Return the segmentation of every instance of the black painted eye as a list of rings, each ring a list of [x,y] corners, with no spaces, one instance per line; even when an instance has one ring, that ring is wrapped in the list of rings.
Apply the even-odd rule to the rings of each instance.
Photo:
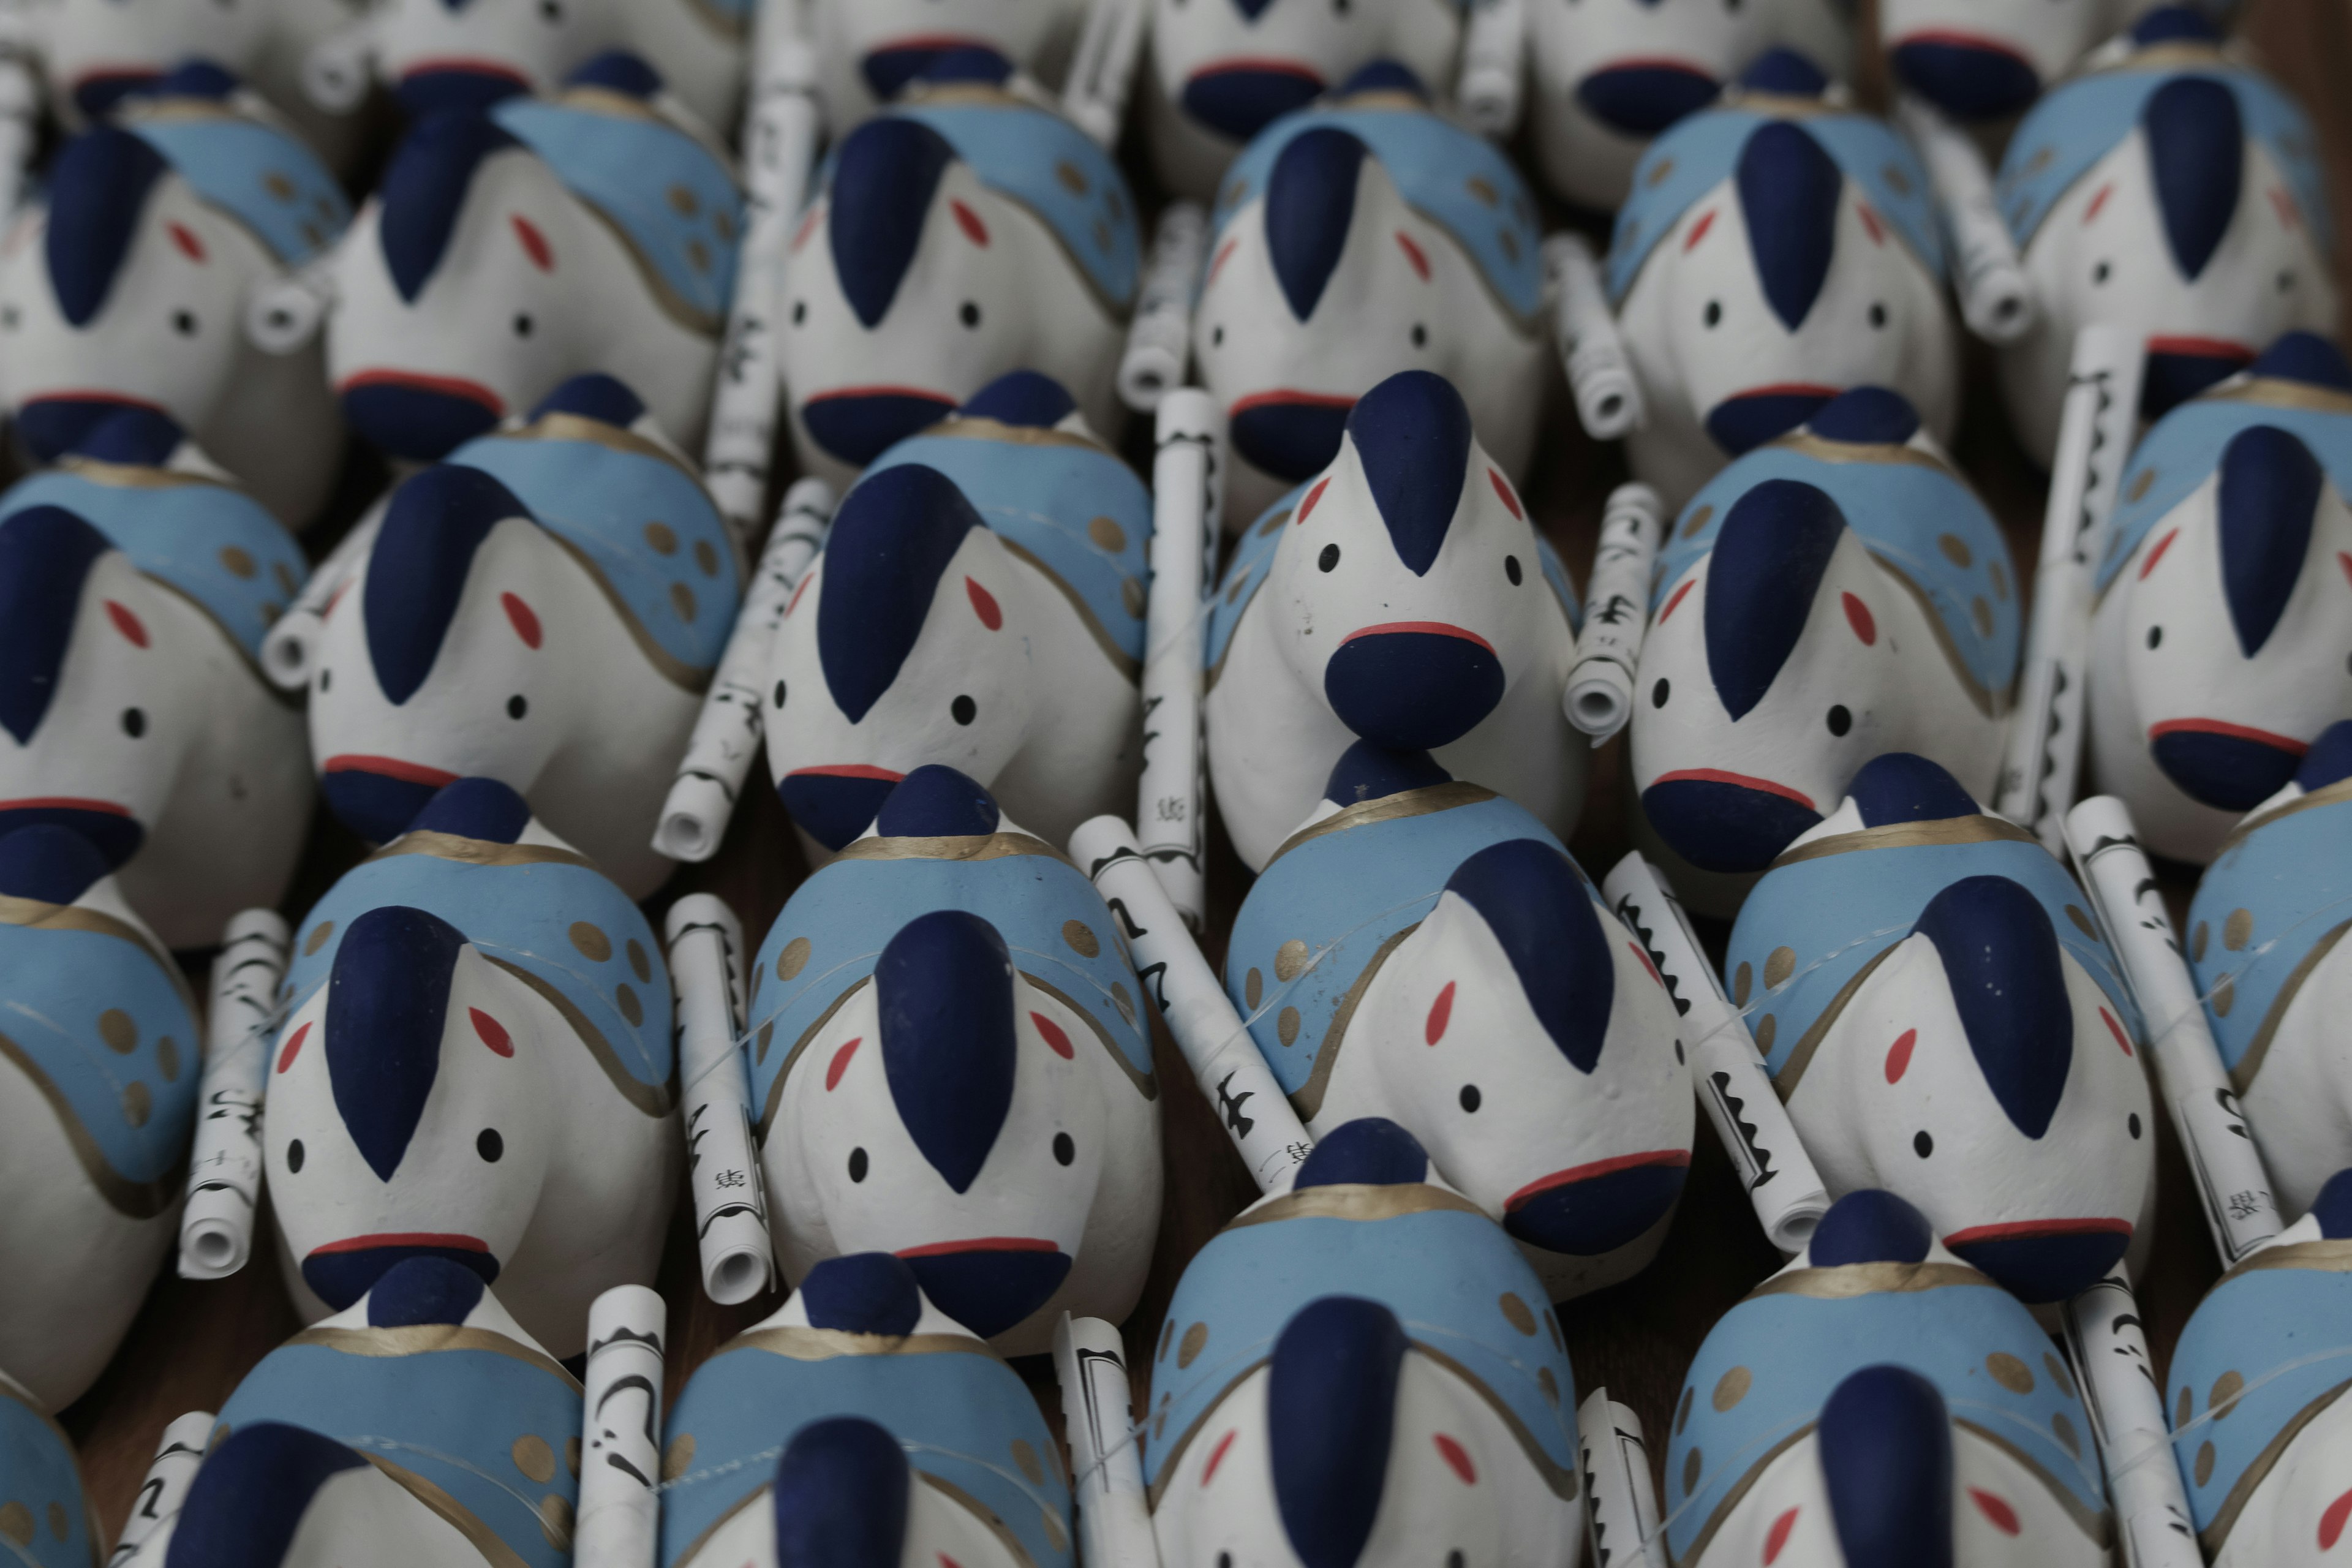
[[[1075,1159],[1075,1143],[1066,1132],[1057,1132],[1054,1138],[1052,1148],[1055,1159],[1063,1166],[1069,1166]]]
[[[2146,646],[2150,650],[2154,650],[2160,646],[2163,635],[2161,627],[2152,626],[2147,634]]]
[[[1340,549],[1337,543],[1330,543],[1326,545],[1319,554],[1318,560],[1318,570],[1328,574],[1335,569],[1340,559]]]
[[[775,683],[772,698],[773,706],[780,710],[785,704],[787,689],[786,682],[780,679]]]
[[[1211,337],[1212,346],[1222,346],[1224,337],[1224,329],[1220,325],[1213,328]]]
[[[963,325],[969,329],[977,327],[981,321],[981,310],[975,302],[964,301],[960,308],[959,318]]]
[[[478,1136],[476,1147],[478,1154],[486,1163],[496,1163],[501,1158],[503,1152],[503,1139],[496,1129],[486,1129]]]
[[[1722,315],[1722,309],[1718,301],[1710,300],[1706,306],[1703,315],[1704,324],[1710,329],[1719,324]]]
[[[2294,282],[2294,273],[2291,270],[2282,270],[2276,277],[2276,286],[2280,292],[2291,291]]]
[[[1929,1133],[1923,1130],[1916,1134],[1913,1142],[1913,1145],[1917,1155],[1923,1159],[1929,1157],[1933,1152],[1934,1142]]]
[[[512,319],[512,330],[517,336],[527,338],[530,336],[534,329],[533,318],[528,313],[519,313]]]
[[[125,733],[134,739],[143,735],[146,726],[145,716],[141,709],[133,707],[125,710],[121,716],[121,726]]]
[[[1475,1085],[1465,1085],[1459,1092],[1458,1099],[1464,1111],[1475,1113],[1479,1108],[1482,1102],[1482,1094]]]
[[[1465,1553],[1458,1549],[1448,1552],[1445,1562],[1445,1568],[1465,1568]],[[1734,9],[1738,0],[1733,0]]]
[[[2111,265],[2107,261],[2102,260],[2095,265],[2092,273],[2092,280],[2095,285],[2106,283],[2111,276],[2112,272]]]
[[[528,703],[526,698],[520,693],[510,697],[506,705],[506,709],[510,718],[519,721],[525,717],[528,710]]]
[[[791,319],[793,325],[797,326],[804,323],[807,312],[807,307],[804,300],[795,301],[793,308]]]
[[[960,695],[951,701],[950,715],[959,725],[969,726],[976,718],[976,704],[969,695]]]
[[[847,1170],[853,1183],[862,1183],[866,1177],[869,1163],[866,1152],[862,1147],[853,1149],[847,1161]]]
[[[1510,584],[1515,586],[1519,585],[1523,580],[1523,570],[1517,555],[1507,555],[1505,563],[1506,575]]]
[[[1666,679],[1662,678],[1654,683],[1651,696],[1654,708],[1662,708],[1667,703],[1670,694],[1670,681]]]
[[[1415,348],[1426,347],[1427,332],[1424,324],[1415,323],[1411,331],[1411,341]]]
[[[1832,735],[1842,737],[1849,732],[1852,727],[1852,717],[1849,710],[1843,705],[1835,705],[1829,710],[1826,720],[1828,728]]]
[[[303,1167],[305,1161],[305,1151],[303,1143],[299,1139],[293,1141],[288,1145],[285,1158],[288,1170],[291,1173],[299,1173]]]
[[[541,0],[540,12],[543,19],[551,24],[559,22],[562,19],[562,8],[558,0]]]
[[[10,305],[5,307],[0,307],[0,328],[14,331],[20,325],[20,313],[17,306]]]
[[[2131,1139],[2137,1140],[2142,1136],[2142,1126],[2140,1119],[2135,1111],[2127,1116],[2127,1131]]]
[[[174,312],[172,321],[175,331],[184,336],[194,336],[198,329],[197,318],[191,312],[184,310]]]
[[[330,689],[331,682],[331,670],[321,670],[318,685],[318,689],[322,694]]]
[[[1874,329],[1883,329],[1886,324],[1887,313],[1884,305],[1880,303],[1874,303],[1869,310],[1868,318],[1871,326]]]

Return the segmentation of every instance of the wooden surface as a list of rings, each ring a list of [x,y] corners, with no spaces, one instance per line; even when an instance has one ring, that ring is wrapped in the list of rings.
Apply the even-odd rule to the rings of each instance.
[[[121,1352],[100,1382],[61,1416],[80,1448],[87,1487],[110,1543],[126,1515],[164,1425],[188,1409],[216,1410],[256,1361],[299,1327],[267,1247],[239,1276],[209,1284],[160,1278]],[[1661,1436],[1688,1363],[1714,1322],[1782,1260],[1760,1234],[1731,1169],[1702,1118],[1686,1193],[1658,1261],[1637,1279],[1560,1306],[1580,1390],[1603,1383]],[[1162,1030],[1156,1040],[1165,1110],[1166,1195],[1151,1274],[1126,1334],[1132,1365],[1142,1370],[1184,1263],[1255,1193]],[[2352,10],[2344,0],[2252,0],[2244,30],[2268,68],[2311,112],[2326,154],[2329,192],[2340,225],[2352,221]],[[656,925],[670,899],[688,891],[715,891],[731,903],[755,947],[805,871],[798,847],[761,768],[718,858],[681,870],[646,909]],[[2152,1352],[2162,1368],[2187,1318],[2219,1271],[2169,1123],[2158,1118],[2159,1215],[2140,1300]],[[1969,342],[1967,404],[1955,453],[2006,529],[2021,578],[2031,579],[2044,482],[2011,439],[1983,345]],[[1625,477],[1621,455],[1585,439],[1562,396],[1557,396],[1527,494],[1534,515],[1580,578],[1591,559],[1603,497]],[[701,1297],[687,1198],[682,1190],[658,1283],[671,1311],[670,1392],[734,1332],[776,1309],[780,1296],[723,1309]],[[1591,799],[1570,848],[1596,878],[1623,854],[1622,742],[1612,742],[1596,761]],[[298,916],[362,852],[362,846],[321,814],[286,911]],[[1209,956],[1214,963],[1250,877],[1213,826]],[[382,476],[376,464],[355,458],[338,511],[345,526]],[[1021,1364],[1059,1429],[1059,1405],[1043,1357]],[[1132,423],[1126,450],[1148,474],[1149,422]],[[2195,878],[2175,867],[2166,872],[2178,917]],[[1129,144],[1123,159],[1150,206],[1145,163]],[[1860,89],[1865,102],[1883,101],[1883,80],[1865,69]],[[2352,300],[2352,270],[2338,249],[2337,289]],[[1727,929],[1702,921],[1703,935],[1718,959]],[[317,557],[339,531],[328,526],[305,543]]]

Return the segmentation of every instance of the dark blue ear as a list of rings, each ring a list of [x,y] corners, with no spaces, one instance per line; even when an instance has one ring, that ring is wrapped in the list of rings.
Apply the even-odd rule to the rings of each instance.
[[[1461,395],[1446,378],[1425,371],[1408,371],[1391,376],[1360,397],[1348,415],[1346,430],[1356,449],[1375,502],[1400,560],[1417,575],[1426,575],[1443,545],[1463,491],[1474,438],[1470,417]]]
[[[157,468],[166,463],[184,437],[177,423],[158,408],[125,407],[101,416],[69,447],[71,455],[103,462]]]
[[[484,842],[509,844],[516,843],[530,819],[530,808],[523,797],[509,786],[493,778],[477,776],[460,779],[441,788],[410,823],[407,831],[432,831]]]
[[[143,139],[115,127],[101,125],[68,142],[57,156],[49,179],[50,205],[45,239],[45,254],[50,282],[65,318],[72,326],[86,326],[100,310],[129,252],[152,188],[167,170],[165,160]]]
[[[991,923],[970,912],[943,909],[908,921],[886,945],[875,970],[880,1041],[889,1089],[903,1125],[925,1158],[956,1193],[968,1192],[984,1164],[1012,1104],[1017,1054],[1013,966],[1004,941]]]
[[[661,92],[665,84],[659,71],[635,53],[617,49],[602,52],[582,64],[564,79],[565,87],[598,87],[639,100],[650,100]]]
[[[926,764],[909,773],[885,798],[875,821],[877,831],[884,837],[912,837],[982,836],[994,833],[1002,817],[999,808],[987,789],[959,771],[942,764]]]
[[[1930,1224],[1916,1207],[1889,1191],[1865,1188],[1852,1192],[1833,1204],[1820,1222],[1809,1245],[1811,1266],[1823,1268],[1872,1263],[1917,1263],[1925,1260],[1936,1237]]]
[[[2171,5],[2151,10],[2130,29],[2132,40],[2142,47],[2172,41],[2220,42],[2221,34],[2213,20],[2197,8],[2189,5]]]
[[[1738,77],[1738,84],[1747,90],[1804,98],[1819,97],[1828,89],[1829,77],[1805,55],[1786,47],[1774,47],[1759,57]]]
[[[1844,179],[1840,168],[1811,134],[1793,122],[1776,121],[1759,126],[1743,147],[1736,172],[1737,187],[1759,283],[1774,312],[1792,332],[1801,326],[1822,287],[1834,255],[1837,217]]]
[[[918,250],[933,195],[955,153],[940,133],[918,121],[886,115],[866,121],[842,142],[831,192],[828,238],[837,279],[859,321],[870,330],[880,323]]]
[[[2180,275],[2192,280],[2199,277],[2224,237],[2239,204],[2242,172],[2243,123],[2236,97],[2221,81],[2189,75],[2170,79],[2153,92],[2143,110],[2142,121],[2165,236]]]
[[[424,685],[461,602],[475,553],[499,521],[532,516],[499,481],[484,471],[459,464],[426,468],[394,492],[371,551],[361,605],[370,657],[378,686],[394,705],[403,704]]]
[[[2008,878],[1986,875],[1962,879],[1938,892],[1919,916],[1913,931],[1928,938],[1937,951],[1970,1048],[1987,1085],[2014,1126],[2031,1139],[2045,1134],[2063,1094],[2072,1063],[2074,1026],[2059,946],[2048,913],[2029,890]]]
[[[833,700],[853,724],[860,721],[894,681],[919,636],[946,570],[969,531],[985,525],[954,482],[937,470],[919,464],[898,464],[869,474],[851,489],[838,510],[822,562],[823,587],[817,609],[821,668]]]
[[[2313,742],[2294,774],[2294,781],[2308,793],[2327,787],[2352,774],[2352,721],[2339,721],[2324,731]]]
[[[2252,658],[2263,647],[2284,612],[2304,566],[2325,477],[2318,461],[2298,437],[2275,426],[2252,426],[2237,433],[2224,448],[2219,472],[2218,515],[2224,592],[2238,641],[2246,657]]]
[[[367,910],[350,924],[331,963],[323,1041],[335,1104],[347,1132],[379,1179],[389,1182],[402,1161],[437,1076],[446,1007],[463,933],[430,912],[397,904]]]
[[[1360,739],[1349,747],[1328,774],[1323,798],[1344,807],[1452,781],[1452,775],[1424,751],[1392,751]]]
[[[55,695],[79,610],[83,583],[95,562],[112,547],[104,535],[80,517],[58,506],[30,506],[0,522],[0,722],[21,744],[28,744]]]
[[[1920,419],[1909,402],[1895,390],[1867,384],[1844,391],[1817,410],[1806,422],[1814,436],[1843,443],[1899,445],[1907,442],[1919,427]]]
[[[919,1282],[907,1262],[888,1253],[871,1252],[841,1256],[816,1263],[800,1283],[800,1294],[812,1326],[822,1329],[893,1336],[910,1334],[920,1319],[921,1304]]]
[[[625,429],[645,415],[646,406],[630,387],[615,377],[600,372],[572,376],[561,384],[530,411],[533,421],[551,414],[570,414]]]
[[[1952,1502],[1954,1463],[1950,1420],[1936,1384],[1906,1368],[1883,1363],[1855,1372],[1840,1383],[1822,1409],[1817,1430],[1818,1454],[1845,1568],[1949,1568],[1954,1562]]]
[[[1378,58],[1366,63],[1347,79],[1338,91],[1340,96],[1376,91],[1408,93],[1426,102],[1429,98],[1428,90],[1419,76],[1404,64],[1391,58]]]
[[[778,1461],[772,1484],[776,1559],[779,1568],[898,1568],[904,1542],[911,1483],[910,1467],[897,1439],[880,1425],[858,1415],[838,1415],[812,1423],[799,1429]]]
[[[1704,606],[1704,633],[1711,680],[1727,711],[1735,721],[1758,706],[1801,638],[1845,521],[1835,502],[1821,489],[1798,480],[1769,479],[1745,493],[1733,504],[1719,531],[1709,565]]]
[[[1060,383],[1052,377],[1033,370],[1016,370],[995,378],[967,401],[959,412],[967,416],[989,418],[1017,426],[1050,429],[1076,408],[1075,400]]]
[[[461,1325],[479,1301],[487,1286],[475,1270],[440,1257],[414,1257],[396,1263],[379,1277],[367,1292],[367,1314],[370,1326],[386,1328],[422,1325]]]
[[[1295,1313],[1276,1342],[1269,1370],[1266,1397],[1267,1436],[1277,1505],[1285,1531],[1303,1568],[1354,1568],[1371,1531],[1382,1495],[1407,1337],[1393,1313],[1380,1303],[1356,1297],[1330,1296],[1313,1300]]]
[[[1562,852],[1537,839],[1517,839],[1488,846],[1461,863],[1445,887],[1477,910],[1508,957],[1525,997],[1556,1047],[1576,1068],[1590,1075],[1596,1068],[1607,1032],[1614,993],[1613,954],[1593,903],[1573,863]]]
[[[1311,315],[1344,251],[1357,194],[1359,169],[1369,150],[1352,132],[1320,125],[1292,137],[1277,156],[1266,183],[1264,219],[1271,262],[1293,316],[1303,323]]]
[[[1294,1191],[1318,1186],[1351,1184],[1391,1185],[1421,1184],[1427,1179],[1428,1160],[1424,1150],[1406,1129],[1386,1118],[1364,1117],[1343,1123],[1318,1141],[1295,1177]]]
[[[111,868],[105,856],[77,831],[57,823],[36,823],[0,836],[0,895],[60,905],[70,904]]]
[[[2323,1236],[2330,1240],[2352,1237],[2352,1169],[2338,1171],[2326,1180],[2308,1212],[2318,1217]]]
[[[164,1568],[278,1568],[315,1494],[334,1475],[366,1466],[363,1458],[342,1444],[309,1429],[266,1420],[239,1428],[212,1449],[191,1482],[168,1547]]]
[[[2352,392],[2352,366],[2333,342],[2313,332],[2299,331],[2286,333],[2273,342],[2247,369],[2252,374]]]
[[[414,303],[445,256],[478,165],[492,153],[520,143],[482,113],[454,110],[427,116],[415,125],[396,147],[382,180],[379,242],[394,284],[403,300]]]
[[[1928,759],[1909,752],[1889,752],[1867,762],[1850,784],[1848,794],[1855,801],[1865,827],[1980,815],[1980,807],[1945,769]]]

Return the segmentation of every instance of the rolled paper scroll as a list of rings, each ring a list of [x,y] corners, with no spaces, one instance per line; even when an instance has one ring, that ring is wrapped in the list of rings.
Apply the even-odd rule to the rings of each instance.
[[[1162,211],[1116,380],[1120,395],[1129,408],[1142,414],[1157,410],[1162,398],[1183,384],[1190,362],[1193,297],[1206,249],[1208,232],[1206,216],[1198,204],[1177,200]],[[1167,438],[1164,424],[1160,437],[1163,447]]]
[[[1067,74],[1064,113],[1098,144],[1110,149],[1118,140],[1139,59],[1149,17],[1149,0],[1090,0]],[[1143,412],[1149,405],[1129,404]]]
[[[389,504],[389,494],[374,502],[309,576],[286,611],[272,624],[263,638],[261,659],[264,673],[277,687],[289,691],[302,691],[315,671],[317,650],[323,636],[323,619],[338,593],[352,581],[370,553]]]
[[[1648,618],[1650,580],[1665,515],[1663,499],[1649,486],[1635,481],[1617,487],[1607,500],[1586,600],[1583,624],[1563,695],[1564,716],[1597,747],[1622,730],[1630,717],[1634,679]]]
[[[26,173],[37,141],[39,90],[28,61],[14,54],[0,54],[0,222],[12,216],[22,197]]]
[[[1996,812],[2031,831],[2055,855],[2065,854],[2064,821],[2079,783],[2096,562],[2100,560],[2122,473],[2136,431],[2145,355],[2139,343],[2111,325],[2093,324],[2077,333],[2053,462],[2019,688],[1995,802]]]
[[[1479,134],[1496,141],[1507,141],[1516,132],[1521,114],[1528,25],[1525,0],[1474,0],[1468,10],[1456,95],[1463,119]]]
[[[584,1377],[579,1495],[572,1562],[576,1568],[654,1568],[659,1531],[659,1500],[656,1486],[662,1461],[661,1432],[666,1306],[660,1295],[640,1285],[622,1285],[604,1291],[591,1306]]]
[[[1120,923],[1146,991],[1157,1003],[1198,1084],[1262,1193],[1280,1190],[1312,1150],[1312,1142],[1277,1081],[1124,821],[1108,814],[1081,824],[1070,838],[1069,857],[1092,880]]]
[[[1612,1566],[1639,1563],[1645,1568],[1667,1568],[1664,1541],[1642,1423],[1630,1407],[1611,1399],[1605,1387],[1595,1388],[1579,1405],[1577,1418],[1581,1469],[1591,1484],[1587,1500],[1587,1521],[1593,1550],[1588,1561]]]
[[[665,926],[674,990],[677,998],[677,1038],[685,1133],[704,1289],[713,1301],[728,1306],[749,1300],[767,1288],[773,1275],[773,1251],[764,1203],[763,1178],[751,1134],[749,1087],[739,1046],[747,1005],[741,927],[730,909],[712,894],[692,894],[672,904]]]
[[[1620,861],[1603,882],[1603,894],[1611,908],[1641,942],[1675,1003],[1698,1100],[1741,1177],[1762,1228],[1776,1247],[1791,1255],[1803,1249],[1831,1203],[1824,1184],[1801,1143],[1742,1016],[1726,997],[1684,911],[1654,868],[1635,851]]]
[[[835,500],[831,488],[818,479],[799,479],[787,493],[707,693],[656,826],[652,847],[672,858],[692,862],[706,861],[717,853],[762,738],[762,709],[775,632],[796,589],[824,544]]]
[[[290,935],[287,922],[273,911],[257,908],[240,912],[229,921],[212,970],[205,1059],[191,1155],[188,1196],[180,1226],[179,1272],[184,1279],[210,1279],[226,1277],[243,1268],[249,1257],[264,1173],[260,1125],[267,1069]]]
[[[1218,535],[1211,521],[1211,500],[1222,484],[1223,417],[1211,395],[1196,389],[1180,389],[1159,405],[1146,659],[1142,679],[1144,736],[1138,809],[1141,849],[1184,922],[1199,931],[1205,915],[1202,815],[1204,611],[1201,597]]]
[[[1555,334],[1583,429],[1597,441],[1619,439],[1644,423],[1644,410],[1639,384],[1608,301],[1597,259],[1588,241],[1572,232],[1549,236],[1542,245],[1547,278],[1554,292]]]
[[[367,95],[373,68],[374,29],[371,16],[337,30],[311,47],[301,61],[298,80],[304,95],[315,108],[333,115],[350,114],[358,109]]]
[[[2283,1228],[2273,1189],[2212,1035],[2166,907],[2126,804],[2112,795],[2084,800],[2068,814],[2063,826],[2078,875],[2090,892],[2109,942],[2120,960],[2142,1016],[2160,1093],[2181,1139],[2203,1209],[2224,1267],[2234,1265]]]
[[[318,336],[337,297],[335,279],[340,246],[324,247],[292,275],[257,287],[247,299],[243,322],[247,336],[255,346],[270,354],[283,357],[305,348]]]
[[[2141,1329],[2138,1308],[2121,1268],[2065,1304],[2063,1338],[2089,1413],[2094,1440],[2106,1474],[2110,1499],[2122,1527],[2129,1568],[2202,1568],[2203,1562],[2163,1411],[2163,1399]]]
[[[188,1411],[167,1426],[108,1563],[108,1568],[123,1568],[157,1530],[179,1511],[210,1440],[216,1417],[211,1411]]]
[[[1053,1347],[1074,1474],[1073,1493],[1082,1541],[1082,1560],[1089,1568],[1158,1568],[1159,1558],[1136,1442],[1130,1384],[1118,1330],[1102,1320],[1065,1315],[1057,1325]]]
[[[2012,235],[1996,203],[1991,174],[1978,143],[1932,105],[1914,95],[1903,92],[1896,97],[1895,121],[1927,166],[1937,206],[1957,252],[1956,286],[1966,323],[1979,338],[1997,345],[2015,342],[2032,327],[2035,315],[2032,292]]]
[[[761,7],[751,105],[744,133],[747,222],[716,382],[703,459],[704,481],[715,503],[747,548],[752,541],[764,506],[782,388],[775,330],[782,303],[782,279],[792,226],[800,211],[817,151],[821,122],[814,93],[816,58],[810,45],[788,30],[789,5],[770,3]]]

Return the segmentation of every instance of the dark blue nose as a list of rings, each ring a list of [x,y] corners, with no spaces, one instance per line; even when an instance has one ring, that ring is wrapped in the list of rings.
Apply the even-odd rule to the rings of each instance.
[[[1675,62],[1654,61],[1610,67],[1591,73],[1577,85],[1576,97],[1598,121],[1631,137],[1653,137],[1687,115],[1713,102],[1721,88],[1715,77],[1696,67]]]
[[[1301,483],[1316,475],[1337,456],[1355,399],[1302,393],[1270,393],[1244,399],[1230,411],[1229,426],[1235,450],[1253,466],[1288,483]]]
[[[835,392],[812,397],[803,405],[802,419],[812,439],[832,458],[859,467],[866,466],[895,443],[943,419],[955,411],[954,400],[945,395],[902,388]]]
[[[465,1268],[478,1276],[485,1284],[495,1284],[500,1263],[478,1239],[464,1236],[402,1236],[398,1239],[364,1236],[319,1247],[303,1259],[300,1268],[305,1283],[320,1299],[339,1311],[359,1300],[394,1267],[415,1258],[436,1258]]]
[[[1904,84],[1958,120],[1973,123],[2004,119],[2023,110],[2039,96],[2042,83],[2033,65],[2019,53],[1995,41],[1951,33],[1929,32],[1913,36],[1891,50],[1891,67]]]
[[[144,411],[162,416],[163,411],[138,399],[97,395],[34,397],[16,410],[14,420],[24,445],[39,462],[48,463],[79,447],[100,425],[128,410]]]
[[[388,372],[368,372],[348,379],[339,392],[347,422],[365,439],[390,456],[423,462],[436,461],[467,441],[494,429],[503,413],[503,401],[487,387],[463,380]]]
[[[1683,770],[1660,776],[1642,795],[1642,806],[1654,830],[1685,860],[1704,870],[1727,875],[1762,871],[1796,837],[1821,822],[1822,815],[1798,792],[1766,781],[1710,770]]]
[[[1069,1272],[1073,1259],[1049,1243],[1004,1237],[965,1243],[950,1243],[915,1248],[898,1255],[912,1270],[931,1302],[977,1335],[990,1338],[1015,1326],[1046,1303]]]
[[[1321,78],[1304,66],[1262,60],[1246,65],[1212,66],[1196,73],[1186,83],[1180,97],[1184,113],[1233,141],[1246,141],[1283,114],[1308,104],[1324,90]]]
[[[777,785],[781,800],[796,825],[829,848],[839,851],[869,827],[902,775],[884,769],[850,764],[794,770]]]
[[[406,73],[394,89],[394,97],[412,121],[440,112],[482,113],[507,98],[530,93],[530,82],[519,71],[503,68],[487,59],[462,64],[441,64]]]
[[[2308,747],[2294,739],[2216,720],[2181,720],[2158,723],[2150,731],[2150,752],[2165,774],[2200,804],[2232,812],[2248,812],[2292,780]]]
[[[2100,1280],[2121,1259],[2131,1241],[2133,1226],[2118,1218],[1991,1225],[1958,1231],[1945,1237],[1946,1247],[2030,1305],[2065,1300]]]
[[[1682,1191],[1690,1158],[1687,1149],[1624,1156],[1552,1173],[1528,1184],[1506,1201],[1505,1228],[1514,1238],[1546,1250],[1584,1257],[1599,1256],[1628,1244],[1652,1228],[1671,1210]]]
[[[455,774],[383,758],[340,755],[327,759],[320,786],[331,810],[349,829],[375,844],[386,843],[401,835],[443,787],[455,781]]]
[[[1807,384],[1787,384],[1752,389],[1726,398],[1707,413],[1706,423],[1709,435],[1726,453],[1738,457],[1801,426],[1838,395],[1838,388]]]
[[[2157,337],[2147,340],[2140,411],[2145,418],[2155,419],[2246,367],[2255,357],[2250,349],[2227,340],[2182,337]]]
[[[1461,738],[1496,709],[1505,690],[1504,670],[1493,647],[1476,634],[1443,623],[1411,622],[1368,627],[1349,635],[1326,663],[1324,692],[1340,721],[1361,738],[1393,751],[1432,751]]]

